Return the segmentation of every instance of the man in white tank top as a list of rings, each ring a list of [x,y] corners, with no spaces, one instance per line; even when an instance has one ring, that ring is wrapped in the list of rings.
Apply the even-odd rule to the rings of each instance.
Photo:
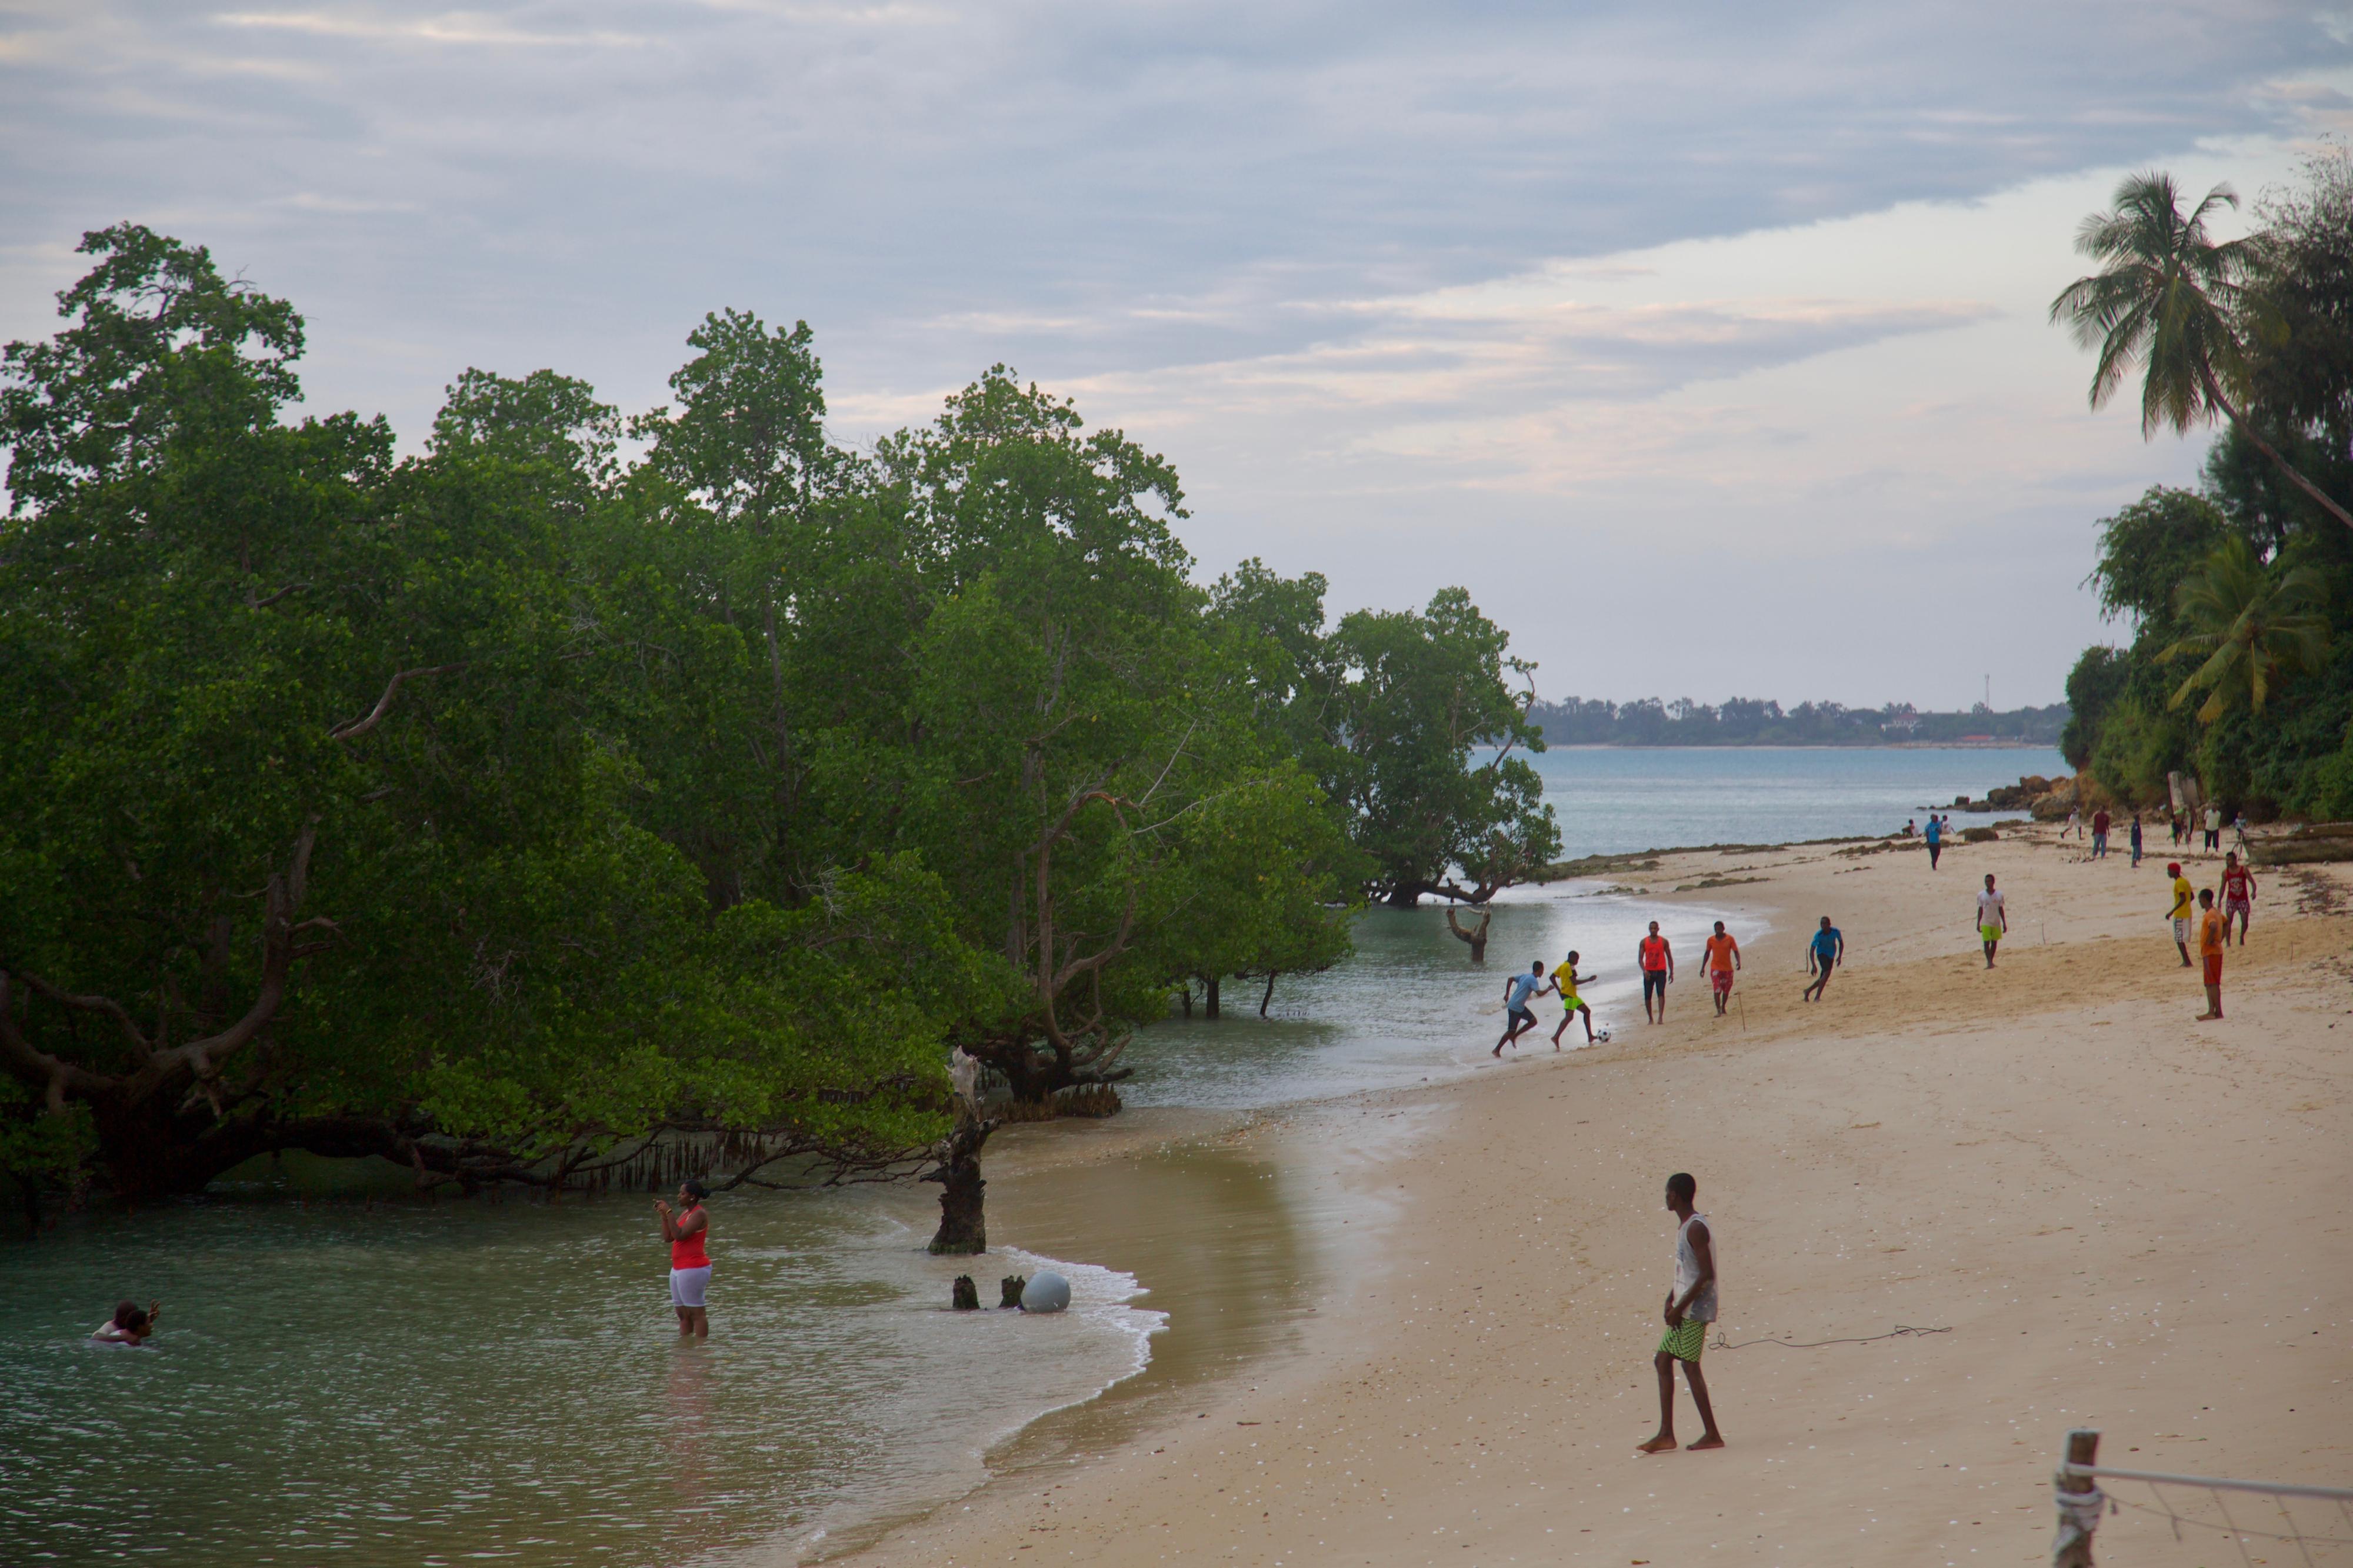
[[[1694,1212],[1695,1179],[1680,1172],[1668,1179],[1665,1205],[1678,1217],[1674,1288],[1666,1298],[1664,1315],[1667,1331],[1654,1356],[1662,1413],[1659,1431],[1638,1449],[1646,1454],[1672,1450],[1678,1445],[1673,1427],[1673,1369],[1679,1362],[1704,1427],[1702,1436],[1688,1446],[1694,1450],[1723,1447],[1700,1363],[1707,1329],[1717,1318],[1716,1270],[1712,1234],[1706,1217]]]

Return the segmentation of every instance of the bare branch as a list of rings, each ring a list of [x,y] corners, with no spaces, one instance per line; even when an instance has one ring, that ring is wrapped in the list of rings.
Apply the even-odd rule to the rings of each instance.
[[[69,994],[31,973],[26,973],[20,976],[32,990],[55,1004],[73,1010],[98,1013],[112,1018],[142,1059],[151,1057],[154,1048],[124,1007],[110,998],[98,995],[79,995]]]
[[[268,608],[292,595],[307,590],[311,585],[307,583],[294,583],[282,587],[266,597],[256,599],[249,592],[246,603],[248,608],[258,611]]]
[[[47,1110],[53,1113],[64,1110],[68,1091],[86,1092],[112,1086],[121,1080],[98,1074],[38,1049],[16,1027],[9,973],[0,969],[0,1060],[23,1081],[42,1087]]]
[[[392,678],[373,710],[362,719],[346,722],[330,730],[330,738],[338,741],[348,741],[364,735],[377,726],[386,715],[401,686],[411,679],[455,672],[468,668],[466,660],[432,667],[422,667],[397,672]]]

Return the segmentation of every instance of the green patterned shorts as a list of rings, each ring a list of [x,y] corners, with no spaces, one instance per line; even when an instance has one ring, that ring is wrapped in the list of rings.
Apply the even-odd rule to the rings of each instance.
[[[1702,1359],[1707,1324],[1686,1318],[1678,1327],[1666,1331],[1657,1349],[1685,1362],[1697,1363]]]

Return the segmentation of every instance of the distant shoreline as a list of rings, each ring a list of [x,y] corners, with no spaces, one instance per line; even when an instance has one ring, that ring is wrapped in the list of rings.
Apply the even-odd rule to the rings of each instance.
[[[1982,741],[1798,742],[1776,741],[1694,742],[1546,742],[1546,752],[1625,750],[1687,752],[1718,750],[1762,751],[1766,750],[1807,751],[1926,750],[1975,751],[2057,750],[2053,742],[2030,740],[2001,739]]]

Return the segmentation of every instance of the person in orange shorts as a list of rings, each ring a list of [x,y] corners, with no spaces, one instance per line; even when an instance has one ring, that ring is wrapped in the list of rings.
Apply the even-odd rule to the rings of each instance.
[[[2200,949],[2203,963],[2203,978],[2208,1005],[2207,1012],[2198,1016],[2196,1021],[2219,1020],[2223,1016],[2221,992],[2225,926],[2223,918],[2214,906],[2214,894],[2212,889],[2200,889],[2198,895],[2201,914],[2200,920]]]
[[[1714,923],[1714,935],[1705,942],[1704,951],[1717,1016],[1725,1016],[1727,1003],[1741,960],[1736,941],[1728,934],[1724,921],[1718,921]]]

